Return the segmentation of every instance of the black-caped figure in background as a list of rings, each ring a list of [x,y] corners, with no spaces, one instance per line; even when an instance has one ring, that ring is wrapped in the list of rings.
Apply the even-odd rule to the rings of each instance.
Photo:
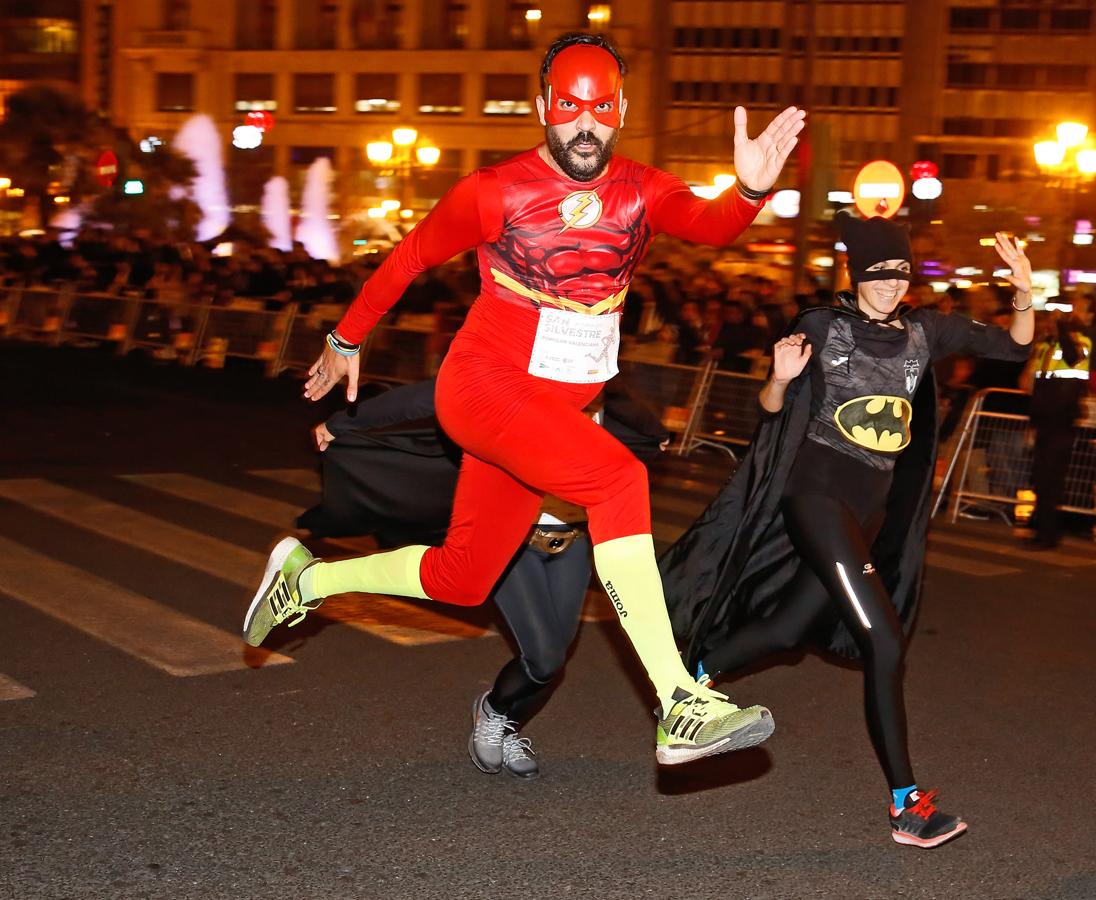
[[[316,444],[322,452],[324,500],[301,516],[297,524],[319,537],[374,534],[381,546],[442,541],[448,526],[462,451],[445,436],[435,418],[434,384],[432,380],[392,389],[333,416],[315,429]],[[501,771],[524,779],[540,773],[529,738],[519,732],[549,697],[576,635],[591,573],[590,547],[583,509],[547,497],[538,521],[531,524],[530,536],[496,584],[491,597],[514,637],[519,653],[500,669],[491,690],[475,696],[468,752],[477,768],[492,775]],[[641,459],[653,458],[668,436],[655,416],[616,379],[606,394],[600,421]]]
[[[936,810],[933,791],[918,792],[908,752],[903,687],[905,639],[916,611],[925,546],[937,438],[932,361],[955,352],[1024,359],[1033,333],[1029,261],[1008,237],[998,234],[997,251],[1012,269],[1014,318],[1008,331],[953,315],[899,305],[911,278],[912,258],[907,230],[881,217],[865,221],[841,216],[854,293],[839,293],[840,306],[806,310],[775,345],[772,372],[759,396],[764,416],[742,465],[702,516],[660,561],[674,631],[684,641],[687,664],[714,676],[739,670],[774,653],[809,644],[863,661],[865,711],[870,737],[889,786],[891,834],[898,843],[932,848],[964,832],[966,823]]]

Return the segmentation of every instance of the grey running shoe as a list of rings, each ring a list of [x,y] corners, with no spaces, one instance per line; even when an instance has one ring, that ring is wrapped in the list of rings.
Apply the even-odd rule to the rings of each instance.
[[[515,734],[507,734],[503,740],[502,753],[502,765],[506,772],[517,777],[527,779],[536,778],[539,774],[539,766],[533,757],[534,753],[532,749],[530,739],[526,737],[519,737]]]
[[[516,724],[503,715],[495,712],[487,702],[488,691],[475,699],[472,712],[473,728],[468,744],[469,754],[474,764],[483,772],[496,775],[502,768],[504,759],[503,743],[513,736],[506,733],[516,730]]]
[[[307,613],[321,605],[324,600],[318,599],[306,603],[302,601],[299,588],[299,578],[304,569],[316,561],[312,554],[295,538],[286,537],[276,545],[269,558],[261,583],[245,616],[243,634],[245,641],[252,646],[259,646],[274,626],[293,616],[292,626],[302,621]]]
[[[705,684],[698,683],[695,694],[679,687],[672,696],[674,703],[665,716],[660,709],[655,712],[659,720],[656,732],[656,758],[659,764],[668,765],[680,764],[715,754],[748,748],[764,742],[774,731],[775,726],[771,713],[764,707],[757,706],[741,709],[720,694],[707,688]]]

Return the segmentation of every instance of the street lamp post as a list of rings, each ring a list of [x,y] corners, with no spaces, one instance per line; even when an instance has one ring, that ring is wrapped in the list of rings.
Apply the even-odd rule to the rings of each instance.
[[[1056,126],[1054,139],[1039,140],[1033,146],[1034,158],[1049,187],[1060,191],[1064,197],[1066,205],[1064,237],[1060,251],[1060,274],[1069,267],[1070,252],[1065,242],[1078,243],[1077,236],[1073,234],[1076,217],[1076,201],[1081,185],[1092,180],[1096,173],[1096,152],[1086,124],[1075,122],[1061,122]]]
[[[411,199],[411,179],[417,170],[433,168],[440,159],[441,150],[422,138],[415,128],[398,127],[391,130],[390,138],[373,141],[366,144],[366,156],[370,163],[379,169],[382,175],[395,175],[398,179],[400,209],[408,209]]]

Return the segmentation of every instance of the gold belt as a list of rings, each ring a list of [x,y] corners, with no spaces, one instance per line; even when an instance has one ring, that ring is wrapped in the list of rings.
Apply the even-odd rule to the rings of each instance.
[[[528,542],[529,547],[551,555],[562,553],[571,545],[575,539],[583,534],[583,530],[574,528],[554,531],[543,529],[539,527],[533,527]]]
[[[538,307],[545,304],[577,313],[595,316],[615,310],[623,304],[629,285],[617,292],[590,306],[569,299],[556,297],[527,287],[508,275],[492,267],[490,270],[496,283],[500,284],[515,293],[533,301]]]

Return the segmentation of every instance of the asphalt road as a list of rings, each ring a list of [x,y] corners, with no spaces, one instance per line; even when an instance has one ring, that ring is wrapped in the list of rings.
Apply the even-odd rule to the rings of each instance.
[[[0,345],[0,897],[5,898],[706,898],[1095,898],[1093,740],[1096,735],[1093,546],[1076,540],[1052,556],[1021,552],[1007,530],[969,525],[940,527],[933,538],[924,611],[910,652],[907,681],[913,756],[923,786],[941,788],[943,808],[969,820],[970,833],[934,852],[896,846],[888,837],[885,788],[862,725],[859,672],[812,655],[785,658],[730,685],[735,700],[771,706],[777,732],[762,748],[666,770],[654,764],[651,698],[606,606],[594,597],[564,678],[551,702],[529,727],[543,772],[534,782],[481,774],[467,759],[468,707],[511,653],[488,609],[460,610],[394,601],[347,602],[272,636],[269,651],[247,651],[236,636],[261,560],[294,511],[314,500],[314,464],[305,431],[322,413],[299,400],[292,380],[266,381],[245,370],[185,371],[83,351]],[[655,532],[666,541],[703,507],[728,468],[717,454],[661,464],[654,480]],[[349,548],[319,544],[320,552],[348,554]]]

